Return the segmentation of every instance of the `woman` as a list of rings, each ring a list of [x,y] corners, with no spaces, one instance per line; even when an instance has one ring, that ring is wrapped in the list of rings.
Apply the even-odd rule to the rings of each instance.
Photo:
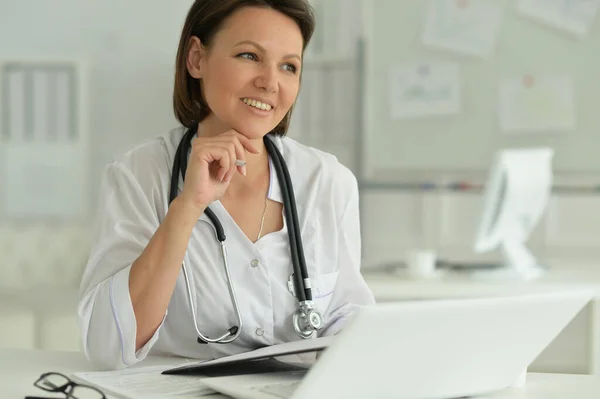
[[[308,275],[311,279],[314,309],[322,315],[322,326],[314,336],[335,335],[357,306],[375,302],[360,273],[360,241],[357,182],[352,173],[329,154],[302,145],[285,136],[299,88],[303,54],[314,30],[313,14],[307,0],[196,0],[189,12],[180,41],[177,57],[174,98],[175,113],[183,127],[139,146],[107,166],[102,188],[96,237],[82,281],[78,312],[86,356],[102,368],[119,369],[143,360],[149,352],[197,358],[212,358],[299,339],[291,320],[298,303],[288,286],[292,265],[282,191],[263,138],[266,134],[283,156],[293,183]],[[198,343],[194,319],[201,334],[215,339],[237,323],[214,227],[207,215],[209,205],[225,230],[229,269],[244,324],[233,343]],[[180,177],[175,200],[169,201],[171,175],[176,150],[189,128],[193,137],[184,180]],[[189,296],[181,262],[186,264],[191,289]]]

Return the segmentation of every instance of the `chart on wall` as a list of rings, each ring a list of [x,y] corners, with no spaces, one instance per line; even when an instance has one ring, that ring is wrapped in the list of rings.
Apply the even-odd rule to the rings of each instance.
[[[423,62],[397,65],[390,70],[390,110],[392,118],[399,119],[417,117],[429,117],[437,115],[452,115],[460,112],[460,76],[458,63],[450,62]]]
[[[551,132],[564,132],[576,129],[576,115],[573,82],[569,76],[542,76],[526,75],[520,78],[503,80],[499,85],[498,98],[499,108],[498,112],[501,128],[504,132],[511,133],[538,132],[546,133]]]
[[[423,31],[423,43],[427,45],[467,54],[486,57],[493,54],[502,20],[504,9],[501,2],[494,0],[429,0]]]

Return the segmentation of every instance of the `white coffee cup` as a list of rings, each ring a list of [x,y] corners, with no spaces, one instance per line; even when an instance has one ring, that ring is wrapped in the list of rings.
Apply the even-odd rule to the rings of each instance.
[[[415,249],[407,251],[406,256],[406,263],[407,273],[412,276],[419,277],[430,277],[435,275],[436,271],[436,252],[429,250]]]

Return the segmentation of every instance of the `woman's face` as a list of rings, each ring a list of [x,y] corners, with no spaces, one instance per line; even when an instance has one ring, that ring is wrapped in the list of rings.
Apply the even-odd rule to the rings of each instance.
[[[303,42],[301,31],[294,20],[279,12],[269,8],[244,7],[230,16],[216,35],[209,50],[199,50],[195,62],[192,47],[190,55],[191,65],[197,65],[197,71],[187,63],[191,75],[202,79],[204,96],[212,112],[204,121],[204,125],[217,133],[232,128],[252,139],[260,138],[277,126],[292,106],[298,94]]]

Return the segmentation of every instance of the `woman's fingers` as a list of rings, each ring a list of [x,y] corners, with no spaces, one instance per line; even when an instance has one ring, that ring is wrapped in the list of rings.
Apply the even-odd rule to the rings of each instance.
[[[211,156],[212,156],[214,160],[218,161],[219,167],[217,174],[217,179],[222,182],[227,174],[231,166],[231,163],[229,151],[227,149],[220,147],[214,147],[210,148],[211,152]]]
[[[236,136],[233,140],[233,145],[234,143],[236,162],[235,160],[236,166],[238,171],[245,176],[247,172],[246,167],[246,158],[245,149],[241,143],[242,142]]]
[[[236,165],[238,169],[239,172],[246,176],[247,172],[246,163],[246,161],[238,158],[237,160],[236,158]]]
[[[228,144],[225,149],[227,150],[229,158],[229,167],[225,176],[224,179],[225,182],[230,182],[233,177],[234,173],[236,173],[237,166],[236,165],[236,159],[237,157],[234,143],[228,143]]]
[[[238,132],[234,130],[230,130],[222,135],[223,140],[222,143],[228,143],[231,141],[235,147],[236,166],[239,172],[245,176],[247,172],[246,163],[246,151],[256,154],[260,152],[254,145],[250,139]]]
[[[213,142],[209,143],[206,143],[205,148],[209,155],[209,163],[218,162],[218,166],[216,178],[222,182],[229,182],[236,171],[236,156],[235,147],[232,142]]]
[[[260,153],[251,140],[240,133],[232,129],[218,136],[210,138],[198,138],[197,140],[204,141],[201,145],[202,150],[206,155],[205,159],[209,163],[218,162],[218,167],[213,170],[213,174],[216,170],[216,180],[223,182],[230,182],[236,171],[244,175],[247,173],[246,162],[246,151],[255,154]]]

